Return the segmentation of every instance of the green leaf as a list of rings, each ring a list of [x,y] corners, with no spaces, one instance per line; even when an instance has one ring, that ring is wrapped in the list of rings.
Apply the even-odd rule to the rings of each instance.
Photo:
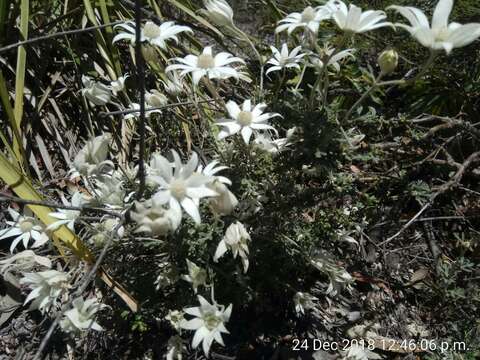
[[[13,147],[17,160],[25,166],[29,166],[25,162],[24,164],[22,138],[21,125],[23,114],[23,101],[25,80],[26,60],[26,52],[23,46],[18,47],[17,57],[16,74],[15,87],[14,122],[13,126],[18,135],[14,139]],[[23,41],[28,38],[29,7],[29,0],[21,0],[20,9],[20,32]]]

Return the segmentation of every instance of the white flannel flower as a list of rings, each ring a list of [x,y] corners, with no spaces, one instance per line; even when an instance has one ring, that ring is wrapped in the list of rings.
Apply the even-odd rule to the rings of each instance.
[[[108,160],[106,160],[109,153],[109,146],[111,139],[111,134],[105,133],[86,142],[84,146],[75,157],[73,161],[73,166],[79,174],[86,176],[95,175],[112,169],[114,166],[112,162]]]
[[[340,72],[340,66],[339,62],[343,60],[348,57],[355,58],[353,54],[355,51],[355,49],[346,49],[335,53],[336,49],[326,44],[321,50],[321,58],[315,57],[311,57],[310,61],[313,66],[319,69],[322,69],[324,65],[324,62],[328,59],[327,65],[333,67],[336,72]]]
[[[232,253],[234,258],[235,258],[239,255],[244,268],[244,272],[246,273],[248,269],[249,265],[249,261],[248,257],[249,251],[248,244],[251,240],[251,238],[243,224],[237,221],[229,226],[226,231],[225,235],[218,245],[214,257],[214,261],[217,262],[220,257],[222,257],[229,249]]]
[[[362,9],[352,4],[347,9],[347,5],[342,1],[338,1],[338,10],[333,14],[333,18],[340,29],[346,32],[357,33],[362,33],[387,26],[392,26],[391,22],[382,22],[387,17],[384,11],[374,10],[369,10],[362,12]]]
[[[305,314],[305,311],[314,307],[314,300],[318,300],[317,298],[313,296],[308,293],[302,292],[298,292],[294,295],[293,299],[295,306],[295,311],[299,314]]]
[[[82,75],[82,81],[84,88],[82,89],[82,93],[89,101],[95,105],[99,106],[104,105],[110,102],[111,98],[111,92],[109,87],[99,82],[93,80],[88,76]]]
[[[160,107],[164,106],[168,104],[168,98],[157,90],[156,89],[152,89],[152,90],[146,92],[145,94],[145,98],[146,104],[147,104],[151,107]]]
[[[125,75],[118,77],[118,79],[110,82],[110,89],[115,97],[116,95],[125,89],[125,82],[129,75],[125,74]]]
[[[226,105],[227,110],[230,118],[218,120],[216,124],[224,128],[218,133],[218,139],[220,140],[240,132],[245,143],[248,144],[252,135],[255,130],[272,130],[276,132],[275,128],[268,124],[268,120],[277,116],[282,116],[277,113],[263,113],[267,105],[263,103],[258,104],[252,108],[252,104],[251,100],[245,100],[241,108],[233,101],[229,101]]]
[[[144,203],[135,202],[135,211],[132,211],[130,216],[139,226],[134,232],[143,232],[151,234],[154,236],[163,236],[177,229],[181,221],[181,216],[176,212],[170,209],[168,209],[162,204],[155,199],[153,199]]]
[[[206,76],[210,79],[226,79],[232,77],[239,79],[239,71],[231,66],[228,66],[233,63],[246,63],[241,58],[235,57],[229,53],[225,52],[221,52],[214,56],[212,55],[212,46],[208,46],[203,49],[202,55],[188,55],[183,58],[174,58],[175,61],[180,62],[177,64],[169,65],[164,71],[169,72],[175,70],[181,70],[180,75],[181,78],[190,73],[192,74],[192,79],[194,84],[197,85],[202,77]]]
[[[156,159],[158,168],[158,175],[153,175],[149,178],[159,185],[159,191],[153,196],[161,203],[169,203],[171,209],[181,216],[182,208],[187,212],[198,225],[201,221],[198,205],[199,199],[205,197],[218,196],[216,192],[205,186],[212,179],[195,171],[198,166],[198,156],[195,152],[185,166],[181,161],[180,157],[176,151],[172,150],[174,161],[174,169],[170,162],[159,154]]]
[[[12,242],[10,248],[10,253],[14,250],[21,240],[26,249],[31,239],[34,242],[31,247],[36,248],[41,246],[47,242],[49,238],[40,222],[33,217],[20,215],[20,213],[8,207],[8,212],[13,221],[6,221],[6,224],[10,226],[10,228],[0,230],[0,240],[12,237],[15,237]]]
[[[286,137],[284,138],[280,138],[274,139],[271,133],[268,132],[258,133],[254,141],[255,146],[263,150],[272,154],[277,154],[285,150],[291,145],[290,141],[293,135],[296,130],[296,126],[287,130]]]
[[[329,7],[323,6],[315,7],[307,6],[301,13],[297,12],[291,13],[285,18],[279,21],[279,24],[274,32],[279,33],[286,30],[289,36],[295,29],[300,28],[305,28],[312,32],[313,34],[317,34],[319,27],[321,21],[326,20],[331,18],[332,13]]]
[[[311,260],[311,265],[324,274],[329,277],[330,282],[325,294],[330,294],[334,296],[344,288],[349,286],[353,281],[353,277],[344,269],[336,264],[326,256],[322,256],[318,255],[315,259]]]
[[[164,22],[160,26],[151,21],[147,21],[141,29],[141,41],[142,43],[146,42],[159,47],[165,50],[167,47],[167,41],[172,39],[176,42],[178,42],[177,34],[184,32],[193,32],[189,27],[185,26],[175,25],[173,21]],[[113,43],[122,40],[127,40],[134,44],[136,39],[135,30],[135,22],[129,21],[124,24],[115,25],[115,28],[120,28],[126,31],[118,34],[113,38]]]
[[[218,194],[218,196],[210,198],[208,201],[213,211],[219,215],[228,215],[232,213],[234,209],[238,204],[238,201],[234,194],[228,189],[227,185],[231,185],[232,183],[227,177],[215,175],[221,171],[228,168],[225,166],[218,166],[218,161],[214,160],[204,167],[200,165],[197,171],[211,178],[211,182],[207,183],[207,186]]]
[[[79,333],[83,331],[91,329],[97,331],[102,331],[103,329],[94,319],[96,312],[106,306],[98,303],[96,298],[92,298],[85,300],[81,297],[74,299],[73,302],[73,307],[65,312],[62,320],[60,321],[60,325],[63,330],[68,333]]]
[[[445,50],[448,55],[453,49],[468,45],[480,36],[480,23],[471,23],[463,25],[455,22],[448,24],[448,20],[453,6],[453,0],[440,0],[437,5],[433,14],[431,26],[426,16],[421,10],[414,7],[406,7],[393,5],[387,8],[396,10],[409,21],[411,26],[397,23],[395,25],[405,29],[418,41],[424,46],[433,50]]]
[[[196,295],[199,286],[205,286],[206,284],[207,278],[207,274],[206,270],[200,267],[193,262],[187,259],[187,261],[186,259],[188,271],[188,275],[182,275],[181,278],[186,281],[192,284],[192,287]]]
[[[267,76],[271,71],[278,71],[287,68],[295,68],[299,69],[300,67],[299,63],[306,54],[299,54],[301,50],[301,46],[296,47],[289,53],[288,46],[285,42],[281,47],[281,51],[272,46],[270,47],[273,54],[273,57],[267,61],[267,64],[274,65],[266,71]]]
[[[184,81],[180,77],[176,71],[170,71],[167,75],[167,80],[165,81],[162,80],[160,81],[163,85],[167,93],[173,96],[178,96],[184,92],[185,90],[185,86]]]
[[[107,176],[101,179],[96,181],[95,186],[95,197],[89,202],[96,204],[105,205],[112,208],[117,207],[122,207],[127,197],[126,191],[123,186],[123,182],[118,173],[114,173],[110,176]]]
[[[74,223],[76,219],[77,219],[81,212],[80,210],[63,209],[59,208],[57,212],[48,213],[50,217],[57,219],[55,222],[50,224],[46,230],[55,231],[63,225],[66,225],[73,233],[74,229]],[[72,199],[70,204],[68,201],[63,201],[65,205],[70,205],[76,207],[80,207],[87,201],[82,193],[77,191],[73,194]]]
[[[234,26],[233,21],[233,16],[234,14],[232,9],[228,3],[224,0],[205,0],[204,3],[205,9],[202,10],[202,13],[210,19],[217,24],[221,26]]]
[[[51,260],[46,257],[36,255],[32,250],[25,250],[23,251],[3,260],[0,260],[0,274],[4,274],[5,272],[14,270],[17,271],[26,271],[30,269],[37,264],[49,268],[52,266]]]
[[[193,319],[186,321],[181,325],[183,329],[195,331],[191,346],[196,349],[201,342],[204,353],[208,356],[210,348],[214,340],[224,347],[224,343],[222,337],[222,333],[229,333],[224,324],[230,319],[232,308],[232,303],[226,309],[224,306],[217,304],[214,300],[212,305],[206,299],[199,295],[198,299],[200,303],[200,307],[193,307],[184,309],[185,313],[194,316]]]
[[[24,273],[22,278],[20,280],[20,284],[26,285],[32,289],[25,301],[25,304],[33,300],[29,309],[37,309],[44,313],[49,310],[52,305],[54,305],[60,295],[69,288],[69,275],[63,272],[52,270],[47,270],[42,272],[30,273]]]
[[[357,245],[359,245],[359,243],[350,235],[355,233],[355,231],[348,231],[343,228],[340,228],[336,230],[336,237],[338,241],[342,242],[346,242],[351,243]]]

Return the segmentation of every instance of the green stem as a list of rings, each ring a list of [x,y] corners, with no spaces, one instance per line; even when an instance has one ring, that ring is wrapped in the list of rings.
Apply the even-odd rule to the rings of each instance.
[[[305,63],[305,66],[304,66],[300,75],[300,77],[294,89],[294,90],[298,90],[302,81],[303,81],[303,78],[306,71],[307,66]]]
[[[284,68],[282,73],[282,77],[280,78],[279,83],[275,91],[275,98],[279,97],[278,96],[283,83],[284,83],[286,76],[286,69]]]
[[[432,50],[430,53],[429,57],[425,63],[422,66],[420,70],[416,76],[412,78],[407,80],[403,79],[394,80],[381,82],[377,84],[378,86],[399,85],[405,85],[416,82],[419,78],[423,76],[428,69],[432,66],[435,60],[438,53],[436,51]]]
[[[212,83],[208,77],[204,77],[204,82],[208,90],[213,97],[220,106],[226,111],[227,111],[226,106],[224,101],[220,96],[214,85]]]
[[[327,93],[328,91],[328,75],[328,64],[332,57],[337,54],[344,45],[348,40],[349,36],[346,34],[341,37],[341,38],[338,44],[335,48],[333,52],[324,59],[322,58],[323,66],[311,92],[309,101],[311,109],[313,109],[317,87],[318,89],[323,79],[323,85],[321,90],[322,92],[322,97],[323,105],[325,105]]]
[[[344,118],[344,121],[348,121],[353,111],[364,102],[375,89],[379,86],[379,82],[384,75],[384,74],[385,73],[381,72],[374,81],[373,85],[357,100],[347,112]]]
[[[246,41],[252,49],[258,59],[260,66],[260,75],[259,94],[259,98],[262,98],[263,94],[263,84],[264,66],[261,55],[260,54],[251,40],[247,34],[240,29],[234,25],[233,25],[232,29],[238,33],[242,38],[246,40]]]

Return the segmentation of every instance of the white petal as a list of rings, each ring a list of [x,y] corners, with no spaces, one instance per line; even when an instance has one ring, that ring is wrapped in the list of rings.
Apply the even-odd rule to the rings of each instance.
[[[252,134],[253,132],[251,128],[249,127],[244,127],[241,131],[242,139],[243,137],[244,142],[248,145],[249,142]]]
[[[241,111],[238,105],[233,101],[228,101],[225,105],[229,114],[233,119],[237,119],[238,115],[240,112]]]
[[[192,218],[197,224],[200,224],[201,222],[200,214],[198,208],[194,202],[189,198],[184,198],[181,202],[181,204],[183,208]]]
[[[453,6],[453,0],[440,0],[437,5],[434,11],[432,19],[432,28],[435,29],[441,29],[447,27],[448,23],[448,19],[452,10]]]
[[[225,241],[221,240],[218,245],[213,259],[214,259],[215,262],[217,262],[219,258],[223,256],[228,250],[227,246]]]
[[[191,188],[187,188],[186,192],[188,197],[193,198],[199,199],[200,198],[207,197],[218,196],[218,193],[206,187],[193,187]]]

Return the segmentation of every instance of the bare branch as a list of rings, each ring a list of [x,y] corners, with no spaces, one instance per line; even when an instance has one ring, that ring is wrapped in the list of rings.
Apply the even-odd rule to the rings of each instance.
[[[182,106],[195,106],[195,103],[191,101],[187,101],[183,102],[173,103],[158,107],[150,107],[145,109],[146,112],[153,110],[160,110],[169,109]],[[119,115],[123,115],[140,112],[140,110],[138,109],[130,109],[126,110],[122,110],[110,112],[99,112],[99,116],[102,117],[112,116]],[[215,103],[215,100],[211,99],[213,100],[204,100],[197,102],[200,103]]]
[[[43,201],[30,200],[3,193],[0,193],[0,201],[9,201],[23,204],[32,205],[42,206],[51,208],[55,208],[73,210],[81,211],[88,210],[96,211],[104,213],[119,218],[123,218],[123,216],[117,212],[98,207],[84,206],[79,207],[77,206],[66,205],[59,203],[55,203]]]
[[[398,232],[391,236],[378,245],[380,246],[384,245],[390,242],[396,238],[400,235],[416,221],[426,210],[432,206],[436,198],[451,188],[459,184],[461,180],[464,175],[466,170],[471,164],[480,159],[480,151],[473,153],[466,159],[458,170],[451,179],[440,187],[437,192],[433,194],[430,198],[416,214],[404,225],[402,227]]]
[[[15,49],[20,46],[26,45],[30,45],[37,42],[59,37],[87,32],[108,27],[112,26],[117,24],[124,23],[124,21],[117,21],[111,23],[95,26],[87,27],[83,29],[79,29],[69,30],[41,36],[35,38],[29,39],[5,46],[5,47],[0,48],[0,53]]]

